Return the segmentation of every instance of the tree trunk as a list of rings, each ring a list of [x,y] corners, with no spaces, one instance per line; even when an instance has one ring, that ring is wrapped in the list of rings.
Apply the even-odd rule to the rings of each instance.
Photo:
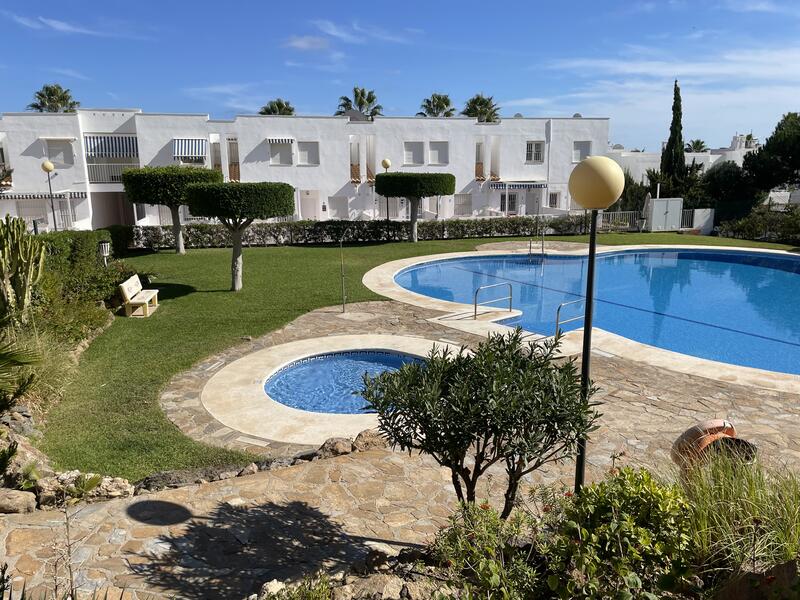
[[[243,268],[242,249],[242,229],[231,229],[232,247],[232,259],[231,263],[232,275],[231,291],[240,291],[242,288],[242,272]]]
[[[172,220],[172,229],[176,253],[181,255],[185,254],[183,235],[180,219],[179,206],[171,206],[170,208]]]
[[[521,465],[515,464],[513,469],[506,468],[508,483],[504,498],[504,504],[503,509],[500,515],[501,519],[507,519],[510,515],[516,503],[519,485],[522,476],[521,469]]]
[[[418,242],[418,211],[420,202],[420,198],[412,197],[408,199],[410,203],[410,212],[411,210],[410,218],[411,232],[410,231],[411,242]]]

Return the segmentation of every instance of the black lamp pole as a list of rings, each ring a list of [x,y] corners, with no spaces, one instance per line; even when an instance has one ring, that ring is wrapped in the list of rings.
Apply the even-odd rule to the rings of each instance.
[[[49,192],[49,196],[53,221],[53,225],[54,231],[58,232],[58,229],[55,210],[54,206],[54,202],[52,189],[50,172],[48,170],[47,175]]]
[[[588,403],[591,356],[591,341],[593,314],[596,243],[596,235],[598,210],[594,209],[591,211],[590,234],[585,301],[585,309],[581,371],[581,390],[582,400]],[[586,437],[581,437],[578,441],[578,448],[576,462],[575,483],[574,488],[576,495],[584,485],[585,476],[586,450]]]

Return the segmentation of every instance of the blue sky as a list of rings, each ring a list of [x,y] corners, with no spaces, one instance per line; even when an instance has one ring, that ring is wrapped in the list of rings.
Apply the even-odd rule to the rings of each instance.
[[[58,82],[69,88],[84,107],[134,107],[153,112],[201,112],[220,118],[256,111],[265,101],[278,96],[291,100],[300,114],[331,114],[355,83],[375,90],[387,115],[414,115],[422,99],[432,92],[448,93],[458,107],[476,91],[493,95],[504,115],[547,116],[611,116],[611,142],[656,151],[667,135],[673,78],[681,80],[684,104],[684,137],[705,139],[712,146],[726,145],[735,132],[751,132],[764,139],[782,113],[800,108],[800,3],[796,0],[707,0],[527,2],[383,2],[348,4],[328,2],[227,2],[159,0],[55,3],[1,0],[0,111],[21,111],[44,82]]]

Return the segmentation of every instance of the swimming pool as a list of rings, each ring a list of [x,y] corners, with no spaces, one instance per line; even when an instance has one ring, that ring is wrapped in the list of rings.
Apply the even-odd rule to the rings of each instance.
[[[366,401],[359,393],[363,386],[363,374],[368,373],[371,377],[389,371],[396,371],[405,364],[422,361],[418,357],[408,354],[385,350],[356,350],[333,352],[306,357],[292,362],[271,375],[264,384],[264,390],[269,397],[282,404],[305,411],[342,414],[363,414]]]
[[[638,342],[694,356],[734,364],[800,375],[800,256],[742,251],[683,249],[647,249],[610,252],[597,255],[595,326]],[[513,289],[513,306],[524,314],[501,323],[552,336],[559,304],[584,298],[587,258],[583,256],[558,256],[496,255],[439,260],[408,267],[395,275],[396,283],[407,290],[441,300],[470,304],[478,286],[509,282]],[[583,313],[583,302],[564,307],[561,320]],[[507,295],[502,287],[482,293],[481,300]],[[583,326],[580,320],[561,327],[566,331]]]

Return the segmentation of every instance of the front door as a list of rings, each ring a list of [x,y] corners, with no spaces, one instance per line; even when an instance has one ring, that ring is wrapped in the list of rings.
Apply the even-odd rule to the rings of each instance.
[[[501,212],[505,213],[516,214],[517,210],[517,197],[516,193],[509,193],[507,196],[506,193],[501,193],[501,204],[500,208]]]

